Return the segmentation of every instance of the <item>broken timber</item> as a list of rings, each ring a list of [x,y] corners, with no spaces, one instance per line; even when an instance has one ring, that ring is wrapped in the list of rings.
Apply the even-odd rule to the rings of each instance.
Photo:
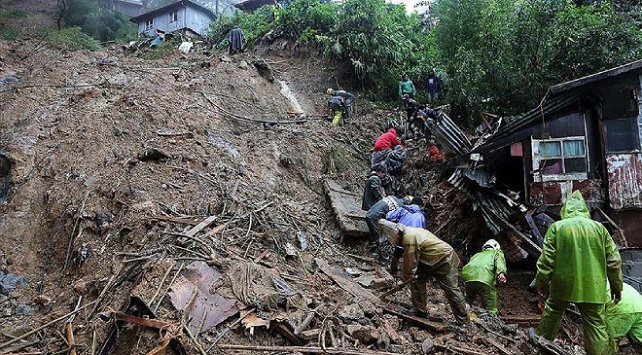
[[[450,330],[449,326],[443,323],[439,322],[431,321],[427,319],[420,317],[404,314],[384,307],[384,312],[398,317],[414,323],[426,327],[426,328],[436,332],[444,332]]]
[[[262,352],[282,352],[293,353],[297,352],[304,353],[332,354],[355,355],[398,355],[398,353],[382,352],[363,350],[353,350],[342,348],[336,348],[328,347],[324,348],[318,347],[296,346],[256,346],[246,345],[222,344],[217,347],[222,350],[244,350]]]
[[[372,293],[351,280],[339,269],[331,266],[324,259],[316,258],[315,260],[321,271],[327,275],[344,290],[354,296],[358,301],[364,312],[372,314],[377,313],[377,306],[381,306],[381,300]]]
[[[332,208],[336,215],[338,223],[344,235],[352,237],[364,237],[369,235],[369,230],[365,221],[366,213],[360,207],[359,195],[344,189],[337,183],[332,180],[327,179],[323,181],[326,194],[330,201]]]

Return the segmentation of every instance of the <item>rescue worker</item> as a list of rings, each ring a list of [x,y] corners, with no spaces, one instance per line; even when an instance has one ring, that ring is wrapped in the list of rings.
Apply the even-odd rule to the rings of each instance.
[[[379,201],[385,196],[384,181],[386,174],[385,168],[380,164],[373,167],[371,172],[367,179],[362,200],[362,210],[367,211],[375,204]]]
[[[426,228],[426,219],[423,210],[423,200],[418,197],[414,197],[410,203],[410,204],[401,206],[394,210],[387,213],[385,219],[391,222],[398,223],[409,227],[422,228]]]
[[[507,269],[506,264],[506,260],[498,242],[493,239],[489,239],[482,247],[482,251],[474,255],[466,265],[462,268],[462,277],[465,283],[465,297],[467,303],[472,304],[479,295],[483,306],[487,309],[489,313],[496,316],[498,314],[497,303],[497,294],[496,287],[497,281],[504,283],[507,281],[506,276]]]
[[[396,247],[391,264],[391,272],[394,276],[397,272],[399,258],[403,259],[402,273],[404,282],[416,276],[417,280],[410,286],[413,308],[416,315],[423,317],[427,317],[427,293],[426,282],[433,276],[436,280],[438,285],[444,292],[457,323],[462,324],[468,323],[469,319],[463,295],[458,286],[458,272],[459,258],[451,246],[437,237],[426,229],[408,227],[383,220],[379,222],[385,226],[387,236],[392,244]]]
[[[335,90],[331,88],[326,89],[326,94],[330,96],[328,101],[328,105],[331,110],[332,114],[332,124],[336,126],[343,124],[344,118],[349,120],[352,110],[353,112],[353,105],[356,100],[356,96],[349,92],[342,90]]]
[[[401,145],[401,141],[398,139],[396,130],[394,128],[390,128],[389,130],[378,137],[375,142],[374,146],[371,151],[372,151],[371,160],[371,166],[374,166],[383,162],[384,162],[394,147]]]
[[[428,157],[430,162],[438,163],[443,162],[444,159],[440,149],[436,142],[434,138],[429,139],[428,147],[429,145],[428,152]]]
[[[537,334],[553,341],[558,331],[561,319],[569,303],[574,303],[580,311],[583,325],[585,349],[588,355],[599,355],[608,354],[613,345],[609,338],[605,316],[605,306],[608,301],[606,291],[608,278],[613,303],[618,304],[623,286],[620,255],[614,242],[606,229],[601,223],[591,220],[588,208],[580,192],[576,190],[565,202],[561,210],[562,220],[553,223],[548,229],[544,241],[541,255],[537,262],[536,286],[540,294],[548,294]]]
[[[608,328],[611,335],[614,340],[614,353],[618,353],[619,349],[618,345],[621,339],[628,335],[630,341],[635,348],[638,354],[642,353],[642,296],[638,291],[628,284],[624,283],[620,301],[616,305],[611,301],[607,304],[606,311],[606,316]]]
[[[424,86],[427,94],[428,100],[430,104],[434,104],[438,102],[441,95],[442,88],[441,87],[441,82],[439,78],[435,74],[435,70],[431,69],[428,74],[425,80]]]
[[[236,24],[231,31],[229,35],[229,40],[230,44],[229,49],[229,54],[234,54],[243,52],[244,48],[244,35],[242,29]]]
[[[414,85],[407,74],[402,75],[402,80],[403,81],[399,82],[398,89],[399,97],[403,99],[404,95],[408,95],[413,100],[416,96],[416,90]]]
[[[385,197],[373,205],[368,211],[366,215],[366,220],[371,236],[371,242],[373,249],[377,251],[381,262],[388,260],[388,256],[386,250],[385,250],[388,245],[387,237],[381,235],[378,223],[379,219],[385,218],[388,213],[412,201],[414,197],[410,196],[406,196],[404,199],[391,195]]]

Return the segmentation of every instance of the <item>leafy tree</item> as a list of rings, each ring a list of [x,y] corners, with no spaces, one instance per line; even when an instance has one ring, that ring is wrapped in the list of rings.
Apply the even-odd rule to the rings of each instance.
[[[435,29],[439,54],[452,81],[450,99],[457,113],[463,117],[472,117],[469,113],[482,110],[490,110],[505,114],[518,114],[535,106],[551,85],[631,61],[642,56],[642,35],[628,15],[616,12],[610,4],[592,5],[579,5],[567,0],[440,0],[437,4],[438,25]]]
[[[105,9],[98,6],[96,0],[57,0],[57,19],[59,30],[64,25],[70,27],[79,27],[85,33],[101,41],[130,38],[134,36],[136,32],[134,27],[125,16],[117,12]]]

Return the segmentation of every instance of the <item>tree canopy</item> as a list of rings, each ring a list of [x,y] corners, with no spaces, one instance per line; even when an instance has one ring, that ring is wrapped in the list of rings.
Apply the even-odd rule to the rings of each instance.
[[[212,39],[217,43],[224,43],[225,37],[235,23],[244,30],[250,46],[269,32],[271,37],[285,37],[301,42],[312,42],[321,45],[328,57],[350,62],[355,81],[374,98],[389,99],[396,97],[396,85],[403,73],[408,73],[418,87],[429,68],[436,67],[443,77],[447,77],[448,100],[457,114],[463,118],[470,117],[473,112],[487,110],[509,115],[526,111],[537,104],[550,85],[642,58],[642,35],[638,13],[634,6],[622,1],[589,4],[568,0],[437,0],[434,6],[435,26],[426,29],[419,16],[407,14],[401,5],[394,5],[381,0],[347,0],[341,3],[327,3],[316,0],[294,0],[286,9],[267,5],[253,14],[238,13],[235,17],[218,19],[212,26]]]

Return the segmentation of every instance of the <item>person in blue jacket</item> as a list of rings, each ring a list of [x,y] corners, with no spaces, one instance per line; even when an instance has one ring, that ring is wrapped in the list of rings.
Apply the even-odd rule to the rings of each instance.
[[[386,216],[386,220],[404,225],[408,227],[422,228],[425,229],[427,225],[425,216],[423,212],[423,203],[422,199],[418,197],[414,197],[410,203],[411,204],[400,206],[394,210],[387,213]]]

